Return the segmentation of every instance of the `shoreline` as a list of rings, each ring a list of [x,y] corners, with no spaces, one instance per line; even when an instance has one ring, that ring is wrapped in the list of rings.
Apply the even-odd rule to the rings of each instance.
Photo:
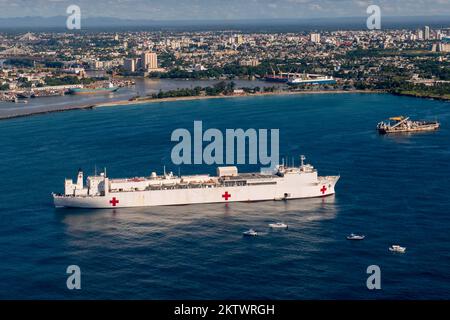
[[[293,95],[316,94],[340,94],[363,93],[385,93],[384,91],[376,90],[321,90],[319,91],[290,91],[292,92],[284,91],[268,92],[252,94],[251,93],[231,95],[203,96],[170,97],[158,99],[159,98],[146,97],[134,100],[120,100],[112,102],[67,106],[49,110],[31,111],[27,113],[22,113],[0,116],[0,120],[5,120],[17,118],[26,117],[51,113],[79,110],[91,110],[95,108],[120,106],[137,105],[149,103],[169,102],[186,101],[199,100],[220,99],[246,97],[255,97],[274,96]]]
[[[393,95],[400,96],[404,96],[417,98],[424,99],[428,99],[442,101],[450,101],[450,98],[446,97],[431,95],[422,95],[418,93],[417,94],[409,93],[403,92],[405,93],[392,93]]]
[[[220,99],[246,97],[252,97],[275,96],[291,95],[312,94],[333,94],[356,93],[382,93],[382,91],[368,90],[353,90],[349,91],[343,90],[326,90],[328,91],[322,90],[318,91],[297,91],[299,92],[291,91],[292,92],[285,91],[269,92],[253,94],[244,94],[228,95],[206,96],[189,96],[181,97],[155,98],[148,97],[131,101],[127,100],[123,100],[114,102],[102,103],[95,106],[97,107],[108,107],[115,106],[134,105],[147,103],[166,102],[184,101],[199,100]]]

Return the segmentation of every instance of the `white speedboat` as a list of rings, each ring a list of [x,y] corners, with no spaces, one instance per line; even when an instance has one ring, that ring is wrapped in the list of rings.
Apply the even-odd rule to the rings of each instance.
[[[288,225],[284,223],[280,222],[275,222],[277,223],[270,223],[269,226],[270,228],[279,229],[287,229],[288,227]]]
[[[399,245],[391,245],[393,246],[389,247],[389,250],[392,252],[404,253],[406,251],[406,247],[402,247]]]
[[[258,232],[253,229],[249,229],[248,231],[243,232],[243,235],[246,236],[258,236]]]
[[[352,233],[348,236],[347,235],[347,240],[362,240],[366,237],[363,235],[359,235]]]

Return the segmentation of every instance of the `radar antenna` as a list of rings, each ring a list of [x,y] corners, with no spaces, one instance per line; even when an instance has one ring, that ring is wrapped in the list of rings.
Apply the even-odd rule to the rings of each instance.
[[[305,166],[304,165],[304,160],[307,158],[303,155],[302,154],[300,158],[301,162],[301,167]]]

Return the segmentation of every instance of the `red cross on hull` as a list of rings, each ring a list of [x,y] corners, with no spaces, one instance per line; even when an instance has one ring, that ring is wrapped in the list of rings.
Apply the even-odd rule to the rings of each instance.
[[[119,200],[114,197],[109,201],[110,204],[115,207],[119,202]]]
[[[327,190],[326,186],[324,184],[320,190],[322,193],[322,194],[326,194],[325,193]]]
[[[223,199],[224,197],[225,201],[229,201],[228,200],[231,196],[232,195],[227,192],[229,191],[226,191],[222,196]]]

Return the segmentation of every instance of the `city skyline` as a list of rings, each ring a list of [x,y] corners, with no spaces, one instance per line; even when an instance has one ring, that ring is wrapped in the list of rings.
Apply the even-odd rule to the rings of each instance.
[[[277,19],[332,18],[356,16],[365,16],[367,7],[372,4],[379,5],[384,16],[432,16],[437,15],[441,16],[450,15],[450,0],[421,0],[417,1],[401,0],[381,0],[377,1],[355,0],[340,0],[336,1],[328,0],[257,0],[245,1],[231,0],[227,1],[211,0],[192,0],[188,1],[172,0],[102,0],[96,1],[80,0],[76,1],[70,0],[18,0],[14,1],[0,0],[0,18],[25,17],[50,17],[66,15],[66,8],[70,5],[74,4],[80,7],[85,18],[98,17],[108,17],[135,20],[154,20],[158,21],[169,20],[177,21],[194,19],[211,20],[260,19]]]

